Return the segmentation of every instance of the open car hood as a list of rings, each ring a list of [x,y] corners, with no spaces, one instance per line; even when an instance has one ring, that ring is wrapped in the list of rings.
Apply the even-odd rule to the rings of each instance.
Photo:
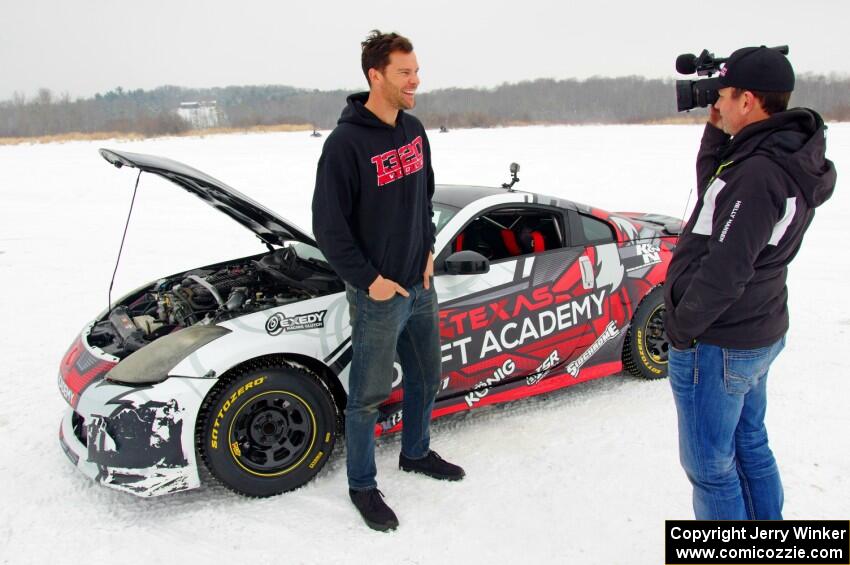
[[[158,175],[174,183],[230,217],[256,234],[263,242],[282,246],[286,240],[294,240],[317,246],[313,238],[293,224],[283,219],[270,210],[222,182],[200,171],[174,160],[156,156],[100,148],[100,154],[110,163],[118,167],[127,166]]]

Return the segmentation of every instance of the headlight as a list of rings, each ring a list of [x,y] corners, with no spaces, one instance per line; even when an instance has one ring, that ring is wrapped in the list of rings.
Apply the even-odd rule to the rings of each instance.
[[[105,376],[107,380],[121,384],[150,384],[164,381],[173,368],[196,350],[218,338],[228,334],[231,330],[214,325],[188,327],[160,338],[125,358],[108,372]]]

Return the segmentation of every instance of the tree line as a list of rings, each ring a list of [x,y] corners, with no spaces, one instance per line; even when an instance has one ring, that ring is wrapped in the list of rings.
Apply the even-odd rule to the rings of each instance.
[[[149,90],[125,90],[120,87],[92,97],[72,99],[66,94],[57,95],[47,89],[41,89],[31,99],[17,92],[10,100],[0,102],[0,136],[21,138],[74,133],[117,132],[152,136],[184,133],[192,127],[176,111],[182,102],[215,100],[221,126],[236,128],[290,124],[311,125],[318,129],[333,128],[349,91],[342,90],[318,91],[275,85],[256,86],[233,86],[202,89],[164,86]],[[503,84],[493,88],[449,88],[418,94],[415,113],[427,127],[466,128],[521,124],[584,124],[645,123],[677,119],[674,81],[629,76],[614,78],[595,77],[584,80],[568,79],[564,80],[544,79]],[[850,121],[850,78],[833,75],[801,75],[791,100],[792,105],[814,107],[829,121]]]

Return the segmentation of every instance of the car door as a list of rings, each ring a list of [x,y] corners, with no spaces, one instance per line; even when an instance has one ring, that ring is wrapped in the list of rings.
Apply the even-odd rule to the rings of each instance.
[[[595,248],[582,238],[574,245],[567,213],[561,208],[536,205],[504,204],[481,212],[457,231],[437,257],[438,274],[435,285],[440,298],[440,325],[442,345],[443,380],[437,401],[461,398],[470,407],[529,394],[525,387],[544,389],[546,376],[565,371],[568,363],[595,340],[597,323],[608,313],[607,292],[596,287]],[[453,254],[464,249],[479,252],[490,260],[490,272],[465,275],[453,275],[445,272],[445,260]]]

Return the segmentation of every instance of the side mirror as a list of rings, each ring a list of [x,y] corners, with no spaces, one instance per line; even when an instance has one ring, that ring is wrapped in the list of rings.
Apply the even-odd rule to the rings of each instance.
[[[490,267],[489,260],[479,253],[471,250],[462,250],[454,253],[447,258],[445,262],[446,271],[448,274],[455,275],[480,274],[489,272]]]

